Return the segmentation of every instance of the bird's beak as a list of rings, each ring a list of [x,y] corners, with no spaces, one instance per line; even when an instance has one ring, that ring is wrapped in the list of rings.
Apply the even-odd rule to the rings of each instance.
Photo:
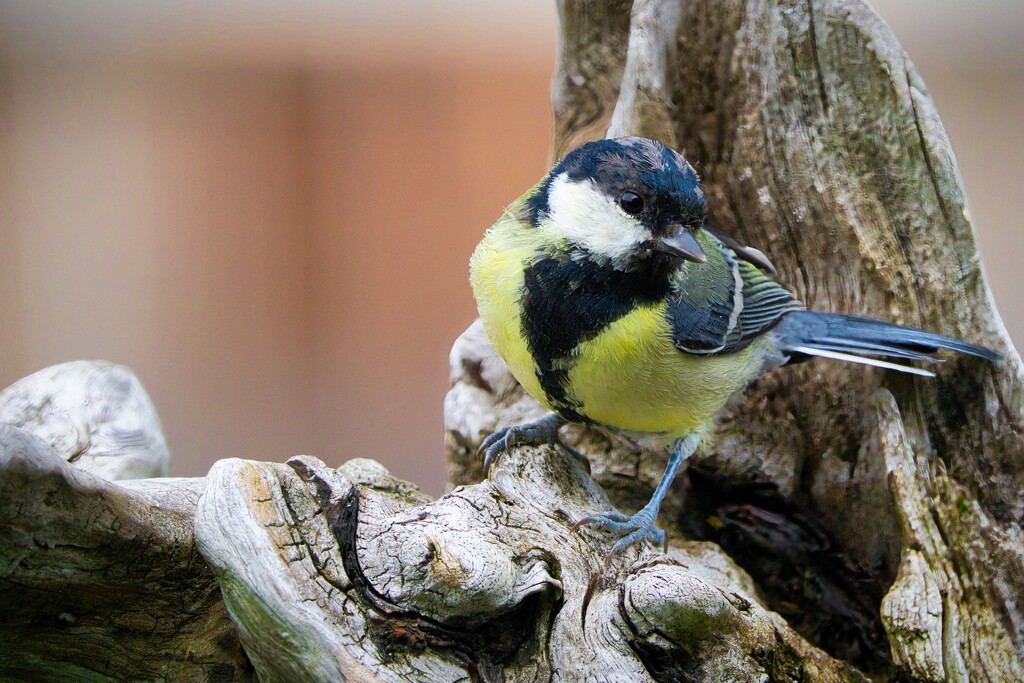
[[[707,262],[707,256],[698,243],[691,228],[681,225],[677,225],[672,227],[668,235],[654,241],[654,248],[659,251],[677,256],[698,263],[703,263]]]

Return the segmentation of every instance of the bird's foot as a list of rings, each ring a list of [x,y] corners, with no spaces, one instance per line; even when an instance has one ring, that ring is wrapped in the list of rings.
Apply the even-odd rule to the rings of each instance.
[[[628,548],[646,539],[659,546],[667,553],[667,535],[665,531],[656,527],[655,523],[661,506],[676,475],[685,461],[696,450],[701,434],[694,432],[674,442],[670,450],[668,463],[651,499],[642,509],[630,518],[616,511],[604,512],[582,519],[573,526],[574,530],[584,526],[618,537],[607,557],[609,559]]]
[[[646,539],[667,552],[667,535],[665,531],[655,526],[658,510],[645,507],[631,517],[615,511],[604,512],[581,519],[573,526],[574,530],[584,526],[597,531],[602,531],[618,538],[609,552],[609,558]]]
[[[512,447],[522,445],[540,445],[549,444],[559,446],[582,465],[586,472],[590,473],[590,463],[588,458],[578,451],[562,442],[558,430],[567,421],[553,413],[533,422],[502,428],[486,438],[478,450],[478,455],[483,455],[483,466],[485,475],[499,456]]]

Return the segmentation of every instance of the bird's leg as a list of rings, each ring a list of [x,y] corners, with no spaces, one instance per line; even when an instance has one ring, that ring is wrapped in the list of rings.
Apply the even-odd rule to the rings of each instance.
[[[699,442],[699,434],[693,433],[674,442],[670,450],[670,456],[664,473],[649,503],[632,517],[628,517],[614,510],[594,515],[580,520],[574,527],[586,526],[593,529],[605,531],[619,537],[611,549],[611,554],[618,553],[648,537],[654,544],[667,548],[667,533],[655,526],[660,507],[674,479],[682,465],[695,451]]]
[[[580,463],[589,475],[590,463],[586,456],[562,442],[559,435],[559,428],[568,421],[553,412],[533,422],[503,428],[493,433],[485,439],[478,450],[478,455],[483,455],[484,461],[483,465],[485,475],[496,459],[509,448],[519,445],[538,445],[549,444],[559,446]]]

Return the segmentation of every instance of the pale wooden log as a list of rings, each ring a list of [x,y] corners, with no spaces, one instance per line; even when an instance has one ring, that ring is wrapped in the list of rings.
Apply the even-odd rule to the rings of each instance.
[[[0,679],[7,681],[71,680],[92,681],[117,680],[252,680],[252,672],[225,609],[215,577],[193,548],[192,525],[195,507],[205,485],[204,479],[170,479],[111,482],[71,465],[34,434],[0,424],[0,642]]]
[[[638,134],[657,139],[672,147],[676,146],[671,104],[675,88],[677,43],[681,9],[680,3],[655,0],[635,0],[631,10],[629,41],[625,66],[618,92],[618,97],[605,136],[611,138]]]
[[[24,378],[0,392],[0,423],[15,426],[38,436],[66,460],[81,469],[110,480],[167,476],[170,456],[155,409],[137,377],[125,367],[101,361],[75,361],[46,368]]]
[[[607,539],[572,527],[580,516],[610,507],[607,499],[577,462],[550,448],[515,449],[496,463],[488,481],[458,489],[433,502],[371,461],[354,459],[336,471],[315,458],[301,455],[284,465],[231,459],[217,462],[207,478],[109,482],[68,463],[34,435],[6,425],[0,433],[0,596],[4,601],[0,624],[6,646],[0,655],[3,680],[78,679],[389,681],[652,681],[681,676],[698,680],[767,681],[781,671],[804,671],[811,681],[850,682],[863,680],[857,670],[810,645],[762,603],[750,578],[713,544],[681,543],[666,556],[654,548],[635,548],[606,562]]]
[[[809,672],[814,681],[862,681],[858,672],[810,645],[759,602],[749,578],[712,544],[687,543],[666,555],[647,547],[605,562],[606,539],[572,530],[573,521],[593,510],[608,508],[608,501],[577,464],[556,450],[528,448],[512,451],[496,464],[489,479],[431,502],[373,462],[355,460],[334,471],[312,457],[295,457],[285,465],[235,460],[220,461],[211,472],[196,516],[197,545],[216,573],[243,645],[262,680],[505,681],[651,681],[684,675],[696,680],[764,681],[777,669]]]

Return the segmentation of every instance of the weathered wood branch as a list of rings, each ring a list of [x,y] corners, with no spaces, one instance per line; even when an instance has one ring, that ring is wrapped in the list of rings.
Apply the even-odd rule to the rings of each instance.
[[[168,476],[169,452],[155,408],[139,381],[131,371],[121,366],[103,362],[76,361],[49,367],[22,379],[0,392],[0,421],[27,431],[49,444],[59,455],[79,469],[93,473],[106,480],[136,479]]]
[[[0,631],[4,639],[0,654],[0,678],[7,681],[72,680],[249,680],[252,673],[224,606],[214,574],[195,551],[192,528],[196,504],[205,486],[204,479],[163,479],[110,482],[66,462],[51,446],[26,431],[0,424]]]
[[[386,681],[519,680],[656,680],[681,664],[698,680],[761,680],[770,670],[811,671],[821,681],[860,681],[858,673],[812,646],[760,603],[751,580],[714,544],[686,543],[666,556],[652,549],[604,566],[603,540],[572,531],[572,522],[590,510],[607,508],[607,499],[580,468],[555,451],[521,449],[500,462],[491,479],[432,502],[370,460],[353,460],[337,470],[304,455],[282,464],[221,460],[205,480],[170,479],[112,483],[73,468],[42,442],[18,429],[0,428],[0,470],[5,511],[11,513],[0,547],[21,550],[16,557],[3,556],[4,629],[9,647],[0,658],[5,680],[74,676],[84,679],[248,680],[255,672],[261,680],[382,680]]]
[[[726,414],[715,446],[700,454],[662,508],[671,550],[639,547],[606,562],[604,538],[571,528],[577,519],[614,504],[631,512],[648,500],[666,457],[616,434],[571,427],[569,441],[591,457],[593,478],[554,449],[515,448],[482,481],[475,447],[494,428],[534,417],[541,409],[520,389],[475,324],[455,343],[445,415],[452,492],[433,502],[371,461],[352,460],[336,470],[307,455],[279,464],[223,459],[205,479],[113,480],[166,474],[167,449],[153,408],[134,375],[109,364],[69,363],[33,375],[0,394],[0,677],[5,680],[74,679],[490,681],[502,680],[915,681],[1024,680],[1024,572],[1021,360],[1006,336],[986,285],[957,166],[933,104],[912,65],[884,23],[864,3],[852,1],[597,2],[561,1],[562,47],[552,89],[556,118],[554,155],[604,134],[647,134],[682,149],[702,174],[715,226],[765,250],[809,306],[906,322],[992,346],[1007,357],[997,368],[967,359],[951,360],[932,383],[824,362],[783,369],[759,382]]]

